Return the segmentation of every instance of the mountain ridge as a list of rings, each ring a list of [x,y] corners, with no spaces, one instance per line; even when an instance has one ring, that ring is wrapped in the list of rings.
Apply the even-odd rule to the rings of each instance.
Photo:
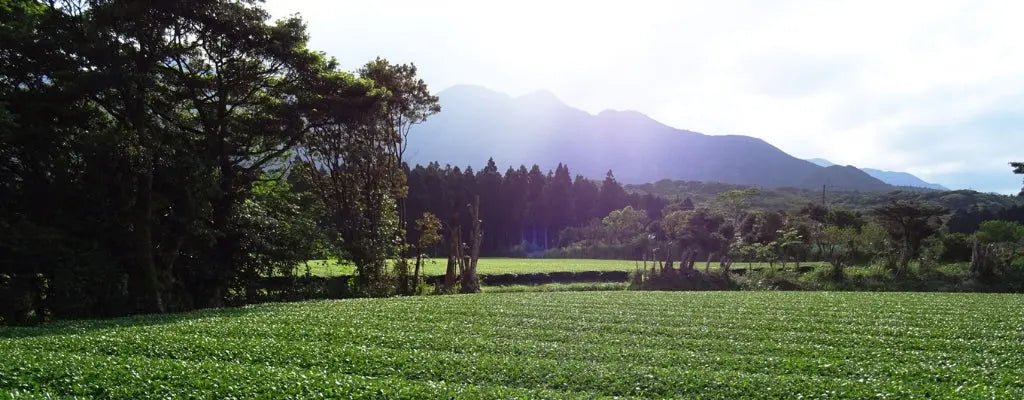
[[[662,179],[714,181],[755,186],[817,188],[827,185],[837,190],[886,191],[893,187],[853,167],[826,168],[792,156],[760,138],[742,135],[712,135],[671,127],[637,111],[606,110],[593,114],[566,105],[549,92],[540,91],[516,97],[478,86],[458,85],[438,93],[443,111],[414,128],[409,138],[408,152],[410,164],[435,161],[456,165],[481,165],[490,157],[500,165],[536,164],[545,169],[552,169],[559,163],[568,164],[574,173],[597,178],[612,170],[619,180],[628,183],[652,182]]]
[[[883,170],[871,168],[858,168],[866,173],[886,183],[894,186],[915,187],[935,190],[948,191],[949,189],[939,184],[928,182],[916,176],[906,172],[892,171]],[[812,158],[806,160],[821,166],[826,167],[837,165],[831,161],[821,158]]]

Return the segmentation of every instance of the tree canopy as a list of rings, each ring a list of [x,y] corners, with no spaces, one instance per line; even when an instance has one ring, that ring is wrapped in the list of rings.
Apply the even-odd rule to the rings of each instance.
[[[60,316],[116,315],[140,311],[163,311],[222,305],[254,294],[253,279],[337,247],[337,255],[363,265],[376,263],[380,243],[400,238],[398,229],[388,232],[379,222],[396,218],[395,200],[406,192],[398,156],[409,124],[419,122],[439,109],[412,65],[395,65],[377,58],[356,74],[340,70],[336,61],[309,47],[305,23],[296,16],[274,21],[257,1],[156,2],[67,0],[54,2],[10,0],[1,3],[0,102],[0,235],[0,273],[35,281],[45,292],[45,312]],[[322,184],[330,166],[344,165],[334,187]],[[292,167],[296,153],[312,161],[303,168]],[[340,229],[322,235],[328,216]]]

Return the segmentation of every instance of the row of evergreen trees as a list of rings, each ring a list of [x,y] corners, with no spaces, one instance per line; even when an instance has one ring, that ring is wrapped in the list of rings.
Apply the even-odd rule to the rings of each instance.
[[[464,169],[448,165],[441,167],[436,161],[425,166],[419,165],[407,170],[409,193],[404,212],[409,220],[429,211],[445,224],[469,225],[465,208],[476,194],[480,196],[481,218],[484,222],[484,235],[480,253],[487,256],[504,255],[521,255],[540,251],[557,246],[559,233],[568,227],[582,226],[615,210],[628,206],[644,210],[654,217],[659,215],[667,203],[665,199],[651,195],[628,194],[610,170],[602,182],[597,182],[579,175],[572,178],[569,166],[560,164],[552,171],[543,172],[539,166],[507,168],[503,174],[491,158],[485,167],[476,172],[471,166]],[[409,234],[415,234],[411,228]]]

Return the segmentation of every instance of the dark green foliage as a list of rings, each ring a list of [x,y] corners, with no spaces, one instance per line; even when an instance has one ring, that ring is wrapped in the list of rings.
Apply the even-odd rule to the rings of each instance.
[[[569,165],[558,165],[554,171],[544,174],[539,166],[508,168],[502,176],[492,159],[475,175],[468,166],[465,173],[461,168],[431,163],[425,166],[417,165],[408,171],[409,196],[406,209],[412,216],[430,212],[443,221],[452,221],[456,216],[463,227],[471,225],[464,207],[475,195],[479,195],[483,229],[486,233],[481,246],[481,254],[485,256],[516,256],[537,255],[556,247],[563,246],[578,240],[588,224],[606,216],[607,212],[600,214],[599,210],[614,206],[613,211],[628,206],[641,211],[650,218],[659,218],[667,202],[660,197],[627,194],[611,175],[600,185],[579,175],[572,181]],[[412,232],[406,232],[407,241],[415,241]]]
[[[975,237],[975,241],[973,245],[971,263],[971,271],[981,279],[991,280],[1000,275],[1008,275],[1007,278],[1016,277],[1024,273],[1024,269],[1021,269],[1021,249],[1024,249],[1024,224],[1014,222],[993,220],[982,223]]]
[[[973,239],[970,235],[959,233],[945,233],[939,236],[939,242],[941,246],[939,253],[939,260],[943,262],[966,262],[970,260],[972,250],[971,246]]]
[[[834,207],[865,213],[876,207],[898,200],[929,202],[941,205],[952,210],[989,210],[994,212],[1016,206],[1024,205],[1024,200],[1015,196],[1010,196],[966,190],[941,191],[935,190],[901,188],[896,190],[883,192],[845,191],[827,191],[825,199],[826,206],[822,206],[822,191],[791,188],[759,188],[759,194],[750,198],[750,208],[767,211],[781,210],[786,211],[793,211],[812,203],[824,210]],[[626,185],[626,191],[634,193],[649,193],[669,199],[691,198],[697,206],[706,205],[721,193],[749,188],[748,186],[711,182],[699,182],[662,180],[657,182],[637,185]]]
[[[983,243],[1016,243],[1024,240],[1024,224],[1008,221],[993,220],[982,223],[976,235],[977,239]]]
[[[109,316],[197,308],[259,297],[253,280],[272,272],[288,272],[297,261],[320,254],[324,247],[323,221],[327,204],[310,197],[311,182],[298,180],[294,187],[276,181],[314,175],[312,169],[288,173],[289,155],[312,131],[345,124],[376,129],[352,130],[340,140],[349,148],[392,126],[387,111],[422,120],[437,108],[417,106],[430,98],[409,66],[392,66],[382,59],[368,65],[365,80],[337,70],[337,63],[306,47],[308,38],[302,20],[292,17],[273,22],[267,12],[252,1],[158,2],[13,0],[0,3],[0,273],[18,282],[25,276],[40,277],[37,297],[46,313],[59,317]],[[388,181],[363,180],[359,193],[369,193],[371,208],[359,209],[373,224],[350,225],[362,230],[341,232],[340,239],[365,238],[395,214],[394,198],[404,194],[404,183],[393,173]],[[377,143],[392,150],[398,132]],[[337,240],[333,244],[362,245],[358,240]]]
[[[1024,174],[1024,162],[1011,162],[1010,165],[1014,168],[1013,171],[1016,174]],[[1023,187],[1020,193],[1020,196],[1024,196],[1024,189]]]
[[[296,265],[310,259],[318,258],[326,253],[329,245],[328,237],[318,224],[323,217],[319,203],[309,203],[315,196],[311,193],[296,193],[286,181],[272,179],[260,182],[253,188],[252,197],[245,200],[240,207],[233,228],[245,234],[242,238],[238,262],[238,274],[232,288],[246,293],[246,301],[255,301],[259,294],[254,286],[262,277],[278,275],[294,275]]]
[[[692,269],[666,269],[657,270],[643,270],[635,271],[631,283],[630,289],[637,290],[681,290],[685,291],[704,290],[727,290],[733,288],[733,283],[727,276],[720,273],[703,272]]]
[[[893,242],[898,244],[897,250],[899,257],[896,273],[906,270],[911,259],[918,256],[924,240],[938,232],[941,225],[939,218],[947,213],[946,209],[938,205],[917,202],[895,201],[886,205],[876,208],[872,212],[878,221],[883,226]]]

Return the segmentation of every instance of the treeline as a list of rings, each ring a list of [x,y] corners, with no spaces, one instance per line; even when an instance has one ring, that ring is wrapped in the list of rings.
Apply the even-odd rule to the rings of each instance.
[[[409,194],[405,210],[409,218],[415,218],[427,211],[445,222],[462,219],[465,226],[468,214],[460,211],[476,196],[480,196],[480,215],[485,223],[481,254],[488,256],[510,256],[543,255],[546,250],[566,244],[559,236],[566,228],[582,226],[606,215],[614,210],[629,206],[642,210],[654,219],[669,202],[660,197],[627,193],[610,170],[600,183],[577,174],[573,179],[569,166],[560,164],[552,171],[542,171],[539,166],[508,168],[502,173],[492,159],[477,172],[470,165],[464,169],[447,165],[442,167],[436,162],[426,166],[418,165],[407,171]],[[413,228],[409,230],[410,237],[417,234]]]
[[[843,191],[830,187],[824,187],[817,190],[811,190],[795,188],[758,188],[758,194],[750,199],[750,207],[759,210],[778,210],[793,211],[808,203],[816,203],[858,211],[865,212],[894,201],[914,201],[934,203],[947,208],[955,212],[999,214],[1002,210],[1013,208],[1024,208],[1024,197],[985,193],[969,190],[955,190],[943,191],[926,189],[910,190],[904,188],[887,192]],[[628,192],[649,193],[672,200],[690,198],[696,203],[705,203],[728,191],[746,189],[751,187],[739,185],[715,182],[705,182],[662,180],[658,182],[634,185],[625,185]]]
[[[729,272],[734,262],[757,262],[767,264],[771,270],[789,264],[799,270],[802,262],[811,260],[827,262],[830,266],[826,275],[829,282],[845,282],[848,268],[855,266],[877,266],[891,278],[913,281],[931,279],[941,274],[954,285],[972,290],[987,288],[1024,288],[1024,223],[1003,220],[986,220],[971,234],[950,232],[946,223],[950,211],[936,204],[910,201],[894,201],[863,212],[811,203],[792,211],[763,211],[750,209],[749,203],[757,194],[757,189],[727,191],[697,208],[687,201],[668,204],[658,218],[650,218],[646,212],[627,206],[583,227],[566,229],[561,236],[573,242],[549,255],[580,257],[608,256],[638,260],[642,266],[632,282],[636,288],[676,289],[722,288],[731,287]],[[970,262],[962,270],[938,272],[939,266]],[[705,273],[696,273],[702,265]],[[716,271],[708,275],[713,265]]]
[[[370,296],[391,293],[383,281],[385,262],[402,250],[398,204],[405,191],[401,159],[408,127],[439,111],[437,100],[416,76],[416,67],[375,59],[353,73],[340,70],[336,61],[308,47],[305,23],[296,16],[273,22],[256,1],[152,2],[87,0],[47,1],[11,0],[0,3],[0,156],[0,320],[39,320],[51,317],[91,317],[212,307],[241,302],[252,295],[259,280],[277,270],[290,271],[298,261],[334,256],[357,264],[359,291]]]

